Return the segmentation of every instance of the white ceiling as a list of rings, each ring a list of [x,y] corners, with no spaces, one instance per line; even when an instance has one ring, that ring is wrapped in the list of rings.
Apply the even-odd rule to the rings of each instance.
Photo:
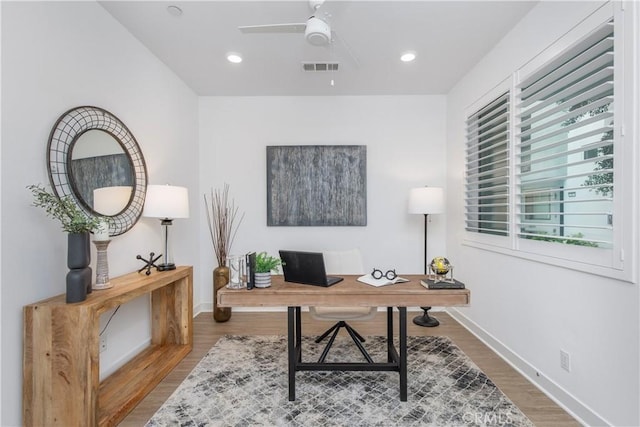
[[[242,34],[237,27],[243,25],[303,22],[312,14],[307,1],[175,1],[101,1],[100,4],[199,95],[206,96],[299,95],[377,95],[444,94],[504,36],[537,2],[525,1],[338,1],[327,0],[320,10],[320,14],[330,14],[330,24],[337,37],[329,47],[315,47],[306,42],[303,34]],[[339,70],[335,72],[303,72],[301,62],[328,62],[339,61]],[[399,59],[401,53],[408,50],[416,51],[417,59],[411,63],[402,63]],[[227,52],[238,52],[245,58],[241,64],[230,64],[226,59]],[[166,8],[173,4],[182,9],[182,16],[173,16]]]

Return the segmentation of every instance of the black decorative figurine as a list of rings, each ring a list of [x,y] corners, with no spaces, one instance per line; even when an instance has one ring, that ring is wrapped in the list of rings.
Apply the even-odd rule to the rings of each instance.
[[[146,269],[145,275],[150,275],[151,271],[150,271],[152,267],[155,267],[157,271],[158,270],[158,266],[154,263],[163,255],[161,254],[154,258],[155,254],[151,252],[148,260],[141,257],[143,256],[137,254],[136,259],[138,259],[143,261],[147,264],[145,266],[138,270],[138,273]]]

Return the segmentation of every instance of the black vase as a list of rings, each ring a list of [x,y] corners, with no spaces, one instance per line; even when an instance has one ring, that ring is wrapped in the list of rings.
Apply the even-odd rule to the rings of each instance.
[[[79,269],[72,269],[67,273],[66,280],[66,303],[74,303],[84,301],[87,296],[87,282],[90,288],[91,283],[92,272],[90,267],[87,267]]]
[[[84,301],[86,299],[86,295],[92,291],[90,261],[90,235],[88,231],[84,233],[68,233],[67,265],[70,270],[67,275],[66,280],[66,292],[67,290],[66,302],[69,303]]]
[[[67,265],[69,269],[80,269],[89,266],[90,262],[90,235],[89,231],[84,233],[68,233],[68,248]]]

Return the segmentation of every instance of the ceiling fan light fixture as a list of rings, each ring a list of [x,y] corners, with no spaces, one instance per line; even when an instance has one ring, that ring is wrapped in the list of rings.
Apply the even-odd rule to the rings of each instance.
[[[311,44],[315,46],[324,46],[329,44],[331,40],[331,29],[329,25],[321,19],[314,17],[310,17],[307,22],[305,32],[305,37],[307,41]]]

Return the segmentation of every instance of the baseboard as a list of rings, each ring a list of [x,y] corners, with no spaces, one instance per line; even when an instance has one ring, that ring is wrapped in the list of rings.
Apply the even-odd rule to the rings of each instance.
[[[528,380],[547,396],[566,411],[579,422],[586,426],[611,426],[612,424],[607,421],[570,393],[551,379],[546,377],[541,371],[514,352],[472,320],[467,317],[456,308],[450,308],[446,310],[448,314],[462,325],[500,357]]]

